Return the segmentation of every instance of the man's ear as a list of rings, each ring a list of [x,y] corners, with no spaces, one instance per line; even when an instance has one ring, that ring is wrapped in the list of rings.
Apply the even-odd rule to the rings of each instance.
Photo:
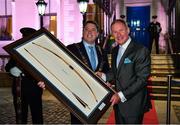
[[[100,34],[100,33],[98,31],[97,36],[98,39]]]
[[[130,28],[128,26],[127,29],[128,34],[130,34]]]

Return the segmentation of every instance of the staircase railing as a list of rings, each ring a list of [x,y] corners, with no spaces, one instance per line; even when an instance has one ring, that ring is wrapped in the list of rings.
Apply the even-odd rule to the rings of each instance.
[[[167,50],[168,48],[167,52],[169,49],[170,54],[173,54],[174,53],[172,45],[172,41],[171,41],[169,33],[165,33],[164,37],[167,44]]]

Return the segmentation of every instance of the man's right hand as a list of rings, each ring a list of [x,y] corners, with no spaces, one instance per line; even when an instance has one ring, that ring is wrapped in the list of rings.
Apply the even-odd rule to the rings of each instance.
[[[43,81],[39,81],[38,84],[38,86],[44,90],[45,90],[45,83]]]
[[[119,103],[121,99],[120,98],[118,94],[119,93],[115,93],[111,98],[110,100],[111,104],[111,106],[115,106],[114,105]]]

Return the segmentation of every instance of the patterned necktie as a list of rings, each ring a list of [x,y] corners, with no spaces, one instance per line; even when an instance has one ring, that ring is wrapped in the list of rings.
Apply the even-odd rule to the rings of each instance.
[[[118,68],[119,63],[121,59],[123,50],[123,49],[124,48],[119,46],[119,48],[116,61],[116,67]]]
[[[96,67],[96,61],[94,51],[92,46],[89,46],[89,48],[90,60],[93,71],[95,71]]]

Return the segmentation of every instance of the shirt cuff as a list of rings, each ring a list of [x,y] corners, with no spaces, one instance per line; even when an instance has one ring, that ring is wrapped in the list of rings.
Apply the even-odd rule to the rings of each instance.
[[[123,104],[126,100],[127,102],[127,100],[122,92],[120,92],[122,91],[118,92],[119,97],[120,97],[122,103],[123,101]]]
[[[102,74],[101,78],[104,79],[102,80],[106,82],[106,74],[102,73]]]

